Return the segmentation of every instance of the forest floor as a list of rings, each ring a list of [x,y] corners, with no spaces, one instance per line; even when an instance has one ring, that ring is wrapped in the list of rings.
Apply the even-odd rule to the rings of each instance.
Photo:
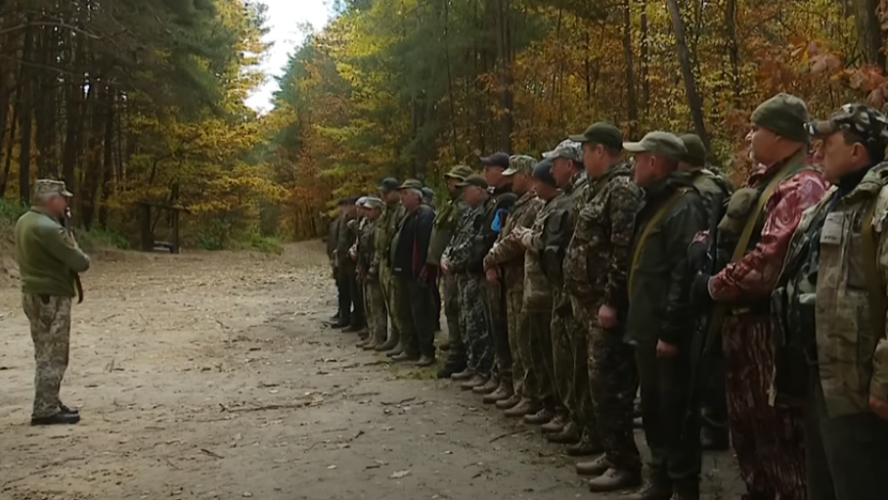
[[[321,324],[333,311],[334,290],[327,274],[322,246],[316,242],[289,246],[281,257],[244,253],[188,253],[177,256],[120,252],[102,254],[85,278],[86,301],[74,309],[71,360],[62,393],[64,403],[81,408],[83,422],[75,426],[35,428],[28,425],[33,383],[32,347],[16,288],[3,282],[0,296],[0,500],[257,499],[279,500],[316,499],[539,499],[596,498],[573,472],[573,461],[542,439],[537,429],[510,420],[444,381],[434,380],[434,371],[387,365],[382,356],[355,349],[355,337],[326,329]],[[707,499],[735,498],[740,488],[732,455],[707,455],[704,465]]]

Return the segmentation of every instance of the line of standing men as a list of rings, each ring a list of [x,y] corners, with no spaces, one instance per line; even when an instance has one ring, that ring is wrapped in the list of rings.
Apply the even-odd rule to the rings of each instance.
[[[396,361],[434,362],[433,328],[424,316],[439,277],[450,336],[448,358],[440,373],[529,425],[539,425],[549,441],[567,444],[568,455],[598,457],[577,464],[577,473],[589,476],[589,489],[602,492],[632,489],[641,485],[641,459],[632,431],[633,400],[640,391],[644,435],[651,452],[648,481],[626,499],[698,499],[703,444],[726,444],[728,427],[747,489],[744,500],[881,498],[880,471],[888,470],[888,340],[885,328],[888,252],[883,229],[888,216],[888,176],[885,169],[886,121],[878,111],[858,105],[846,106],[827,121],[810,123],[805,102],[781,93],[755,109],[748,138],[757,170],[736,193],[727,181],[705,166],[706,149],[698,137],[651,131],[640,142],[624,143],[619,128],[599,122],[537,158],[501,153],[482,159],[484,175],[457,166],[446,175],[452,197],[434,217],[420,211],[421,183],[386,179],[379,188],[384,206],[365,283],[379,283],[385,303],[369,313],[392,319],[391,335],[378,328],[367,346],[389,352]],[[816,155],[827,175],[809,163],[811,138],[824,139]]]

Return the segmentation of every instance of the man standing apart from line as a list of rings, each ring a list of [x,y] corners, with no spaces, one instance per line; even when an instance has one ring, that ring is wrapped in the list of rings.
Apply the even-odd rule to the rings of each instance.
[[[624,339],[626,314],[628,307],[626,283],[636,213],[641,201],[641,192],[633,181],[628,166],[621,158],[622,132],[609,123],[595,123],[583,134],[571,138],[583,144],[583,161],[589,182],[584,201],[579,201],[576,228],[564,262],[566,286],[588,331],[588,369],[593,411],[597,428],[605,454],[593,461],[576,465],[578,473],[596,477],[588,482],[591,490],[603,492],[616,491],[641,484],[641,463],[632,428],[633,402],[638,383],[633,349]]]
[[[76,295],[75,288],[77,274],[89,270],[90,259],[79,247],[74,239],[59,222],[65,217],[68,200],[72,195],[61,181],[37,180],[34,189],[34,206],[17,221],[15,228],[16,257],[20,267],[23,309],[29,321],[36,361],[35,396],[31,421],[31,425],[75,424],[80,421],[79,412],[65,406],[59,398],[60,386],[68,364],[71,320],[72,298]]]
[[[795,408],[769,406],[770,382],[774,368],[774,351],[772,345],[772,319],[770,298],[786,255],[790,240],[805,210],[816,204],[826,192],[827,185],[819,171],[807,163],[810,135],[805,127],[808,120],[807,106],[801,98],[781,93],[764,102],[752,114],[752,129],[746,138],[750,141],[752,154],[759,166],[744,187],[733,194],[724,217],[718,227],[719,246],[724,245],[731,262],[714,276],[698,275],[691,293],[699,309],[714,308],[713,331],[721,335],[726,371],[726,389],[732,442],[748,492],[744,500],[774,499],[797,500],[807,498],[803,440],[802,412]]]

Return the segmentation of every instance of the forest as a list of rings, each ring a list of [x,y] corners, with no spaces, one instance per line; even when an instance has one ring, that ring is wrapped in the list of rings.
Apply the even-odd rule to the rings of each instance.
[[[0,0],[0,212],[13,212],[27,204],[34,178],[63,178],[75,194],[74,222],[85,231],[111,232],[124,244],[138,235],[136,202],[149,202],[183,208],[182,227],[186,245],[214,249],[319,236],[337,197],[371,191],[382,176],[415,177],[437,186],[442,173],[455,164],[477,165],[477,156],[498,150],[535,155],[597,120],[618,123],[629,140],[655,129],[698,133],[710,147],[712,161],[740,180],[748,169],[745,141],[751,111],[763,100],[782,90],[805,98],[813,115],[826,115],[844,102],[864,102],[882,108],[888,95],[884,48],[888,0],[337,0],[332,6],[332,21],[293,48],[269,113],[258,114],[243,103],[266,79],[259,65],[266,50],[267,12],[260,0]],[[169,222],[160,211],[151,223],[159,234]]]

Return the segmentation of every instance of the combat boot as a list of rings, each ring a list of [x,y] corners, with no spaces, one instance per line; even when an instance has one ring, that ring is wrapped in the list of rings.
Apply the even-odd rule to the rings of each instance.
[[[587,483],[590,491],[603,493],[619,491],[640,485],[642,480],[640,471],[629,471],[612,468],[608,468],[607,470],[594,479],[590,479]]]
[[[444,366],[439,370],[437,374],[437,378],[441,379],[445,379],[450,378],[455,374],[462,372],[466,369],[466,362],[461,362],[455,361],[448,359]]]
[[[597,458],[589,462],[578,462],[576,465],[576,471],[578,475],[598,477],[605,473],[611,466],[610,462],[607,460],[606,455],[602,455]]]
[[[497,390],[500,384],[500,381],[498,377],[491,377],[485,384],[481,386],[477,386],[472,389],[474,393],[487,395],[492,393]]]
[[[465,369],[459,372],[453,373],[450,378],[454,381],[466,381],[474,377],[475,375],[474,371],[467,367]]]
[[[647,483],[639,490],[622,498],[625,500],[672,500],[673,494],[672,488],[664,485],[657,485],[653,483]]]
[[[523,397],[520,402],[514,407],[504,412],[505,416],[510,417],[516,417],[521,418],[527,415],[535,413],[539,411],[540,405],[539,403]]]
[[[603,452],[603,448],[593,437],[593,432],[585,428],[582,431],[580,439],[577,443],[568,447],[566,451],[568,455],[577,457],[582,456],[590,456]]]
[[[549,422],[555,417],[555,413],[552,409],[544,407],[536,413],[532,414],[525,415],[524,419],[525,423],[532,425],[540,425],[545,424]]]
[[[79,415],[79,411],[78,409],[69,407],[60,402],[59,404],[59,408],[62,413],[72,414]]]
[[[399,342],[395,347],[395,348],[386,353],[386,356],[393,358],[401,354],[405,351],[405,346],[401,343]]]
[[[503,410],[507,410],[512,408],[520,402],[521,398],[517,393],[513,393],[509,398],[495,402],[497,408]]]
[[[509,383],[501,382],[495,391],[491,393],[484,396],[482,401],[486,404],[494,404],[498,401],[510,398],[514,393],[513,386]]]
[[[388,339],[381,345],[376,348],[376,352],[385,352],[390,351],[398,345],[400,341],[399,335],[397,335],[393,334],[389,335]]]
[[[482,386],[488,382],[489,378],[478,374],[475,374],[472,378],[466,381],[461,384],[461,389],[465,391],[473,390],[475,387]]]
[[[701,431],[701,445],[703,450],[708,451],[724,451],[729,449],[730,443],[729,433],[727,429],[721,428],[703,427]]]
[[[79,413],[69,413],[62,411],[60,411],[55,414],[47,417],[31,417],[31,425],[34,426],[62,425],[69,424],[75,424],[79,423],[81,418]]]
[[[434,365],[436,361],[434,356],[422,355],[419,359],[415,364],[416,366],[421,368],[428,367]]]
[[[549,442],[561,444],[576,444],[580,439],[580,432],[578,427],[574,422],[570,421],[564,427],[561,431],[547,435],[546,438]]]
[[[399,362],[416,362],[421,358],[417,355],[411,354],[405,351],[404,351],[396,355],[391,356],[392,361]]]
[[[542,431],[546,433],[558,433],[562,431],[568,423],[568,418],[565,413],[556,411],[555,416],[547,423],[542,425]]]

